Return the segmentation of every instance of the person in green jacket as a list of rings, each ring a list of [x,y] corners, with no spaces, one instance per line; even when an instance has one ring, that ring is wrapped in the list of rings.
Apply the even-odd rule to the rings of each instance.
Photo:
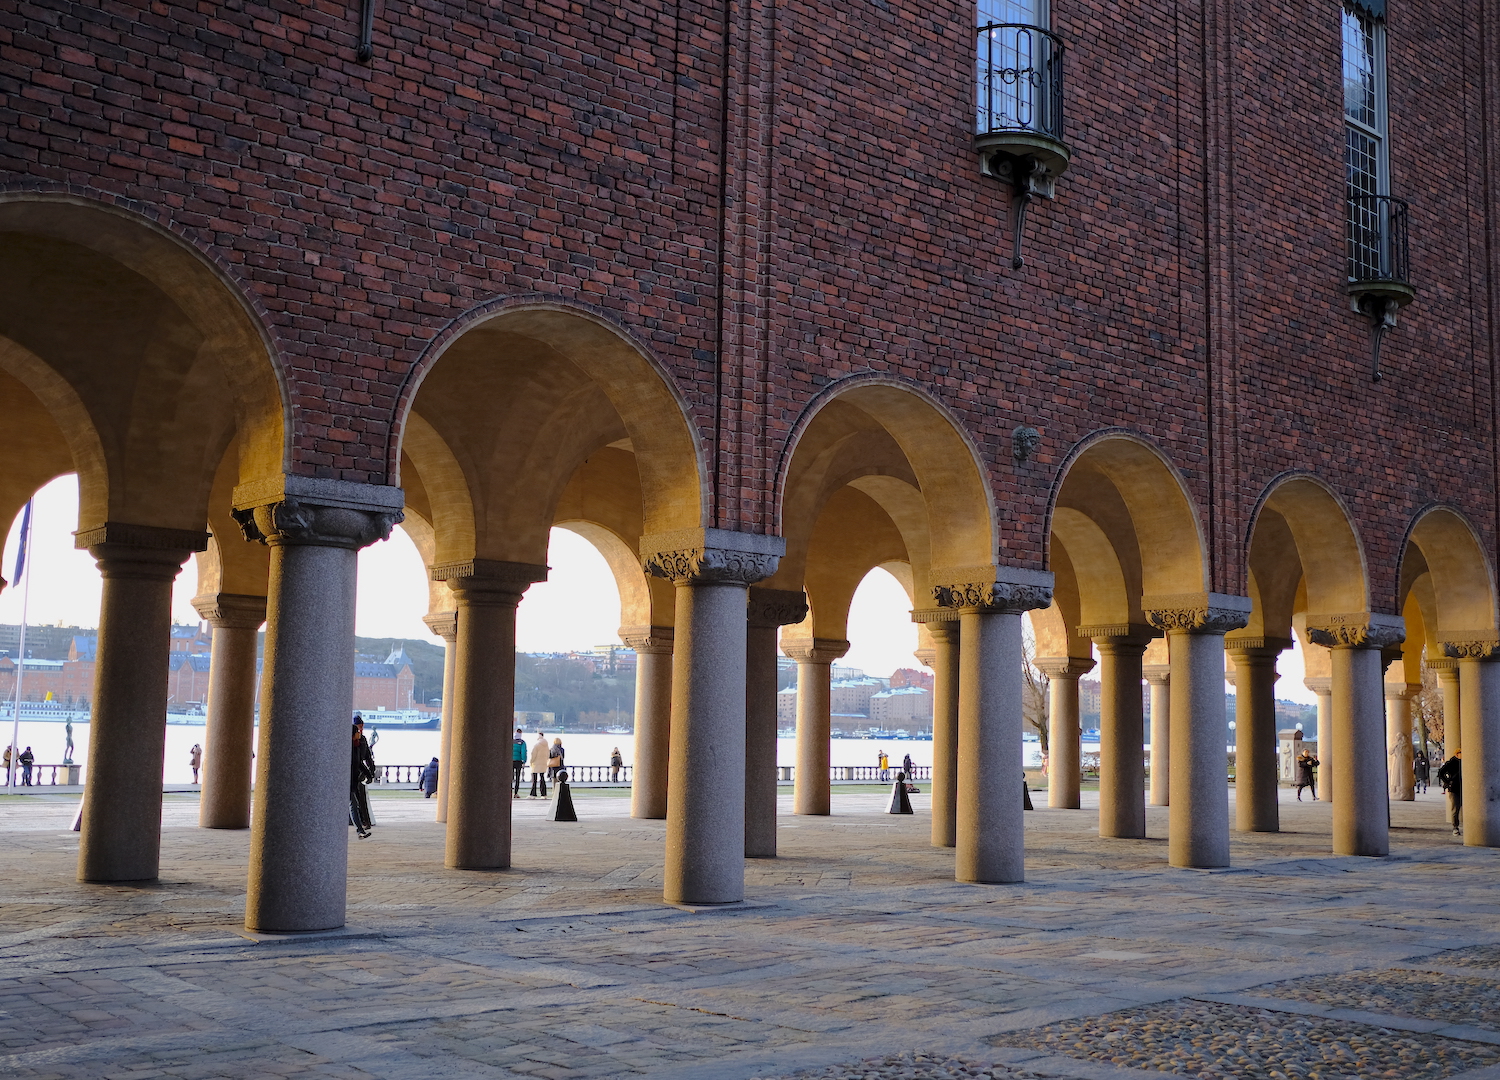
[[[513,739],[513,798],[519,798],[519,790],[527,758],[527,747],[522,730],[519,726],[515,731]]]

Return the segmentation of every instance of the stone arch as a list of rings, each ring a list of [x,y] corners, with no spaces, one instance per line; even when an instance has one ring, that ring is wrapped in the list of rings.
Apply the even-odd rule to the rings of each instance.
[[[1205,593],[1211,586],[1200,517],[1179,474],[1155,446],[1131,432],[1109,431],[1094,434],[1074,449],[1060,470],[1054,486],[1048,517],[1049,538],[1061,539],[1078,582],[1081,603],[1120,609],[1123,589],[1123,624],[1142,624],[1141,596],[1166,597]],[[1084,562],[1085,549],[1096,558],[1089,565]],[[1091,602],[1082,600],[1085,592],[1097,594]]]
[[[1475,530],[1465,517],[1450,507],[1431,506],[1418,513],[1409,528],[1403,548],[1396,601],[1404,607],[1413,594],[1420,600],[1428,598],[1422,612],[1428,639],[1434,645],[1443,642],[1494,638],[1497,626],[1495,573]]]
[[[646,349],[595,312],[559,302],[529,300],[489,304],[459,319],[432,344],[403,389],[393,429],[391,470],[399,483],[402,452],[422,471],[441,472],[443,493],[433,490],[435,522],[472,522],[472,538],[464,536],[465,523],[451,532],[440,527],[440,561],[476,558],[537,564],[545,562],[546,541],[558,503],[577,469],[601,448],[612,447],[633,456],[641,499],[641,521],[646,533],[669,532],[708,525],[707,483],[700,442],[674,385]],[[439,442],[447,451],[430,454]]]
[[[80,479],[82,530],[113,522],[202,531],[211,487],[226,447],[238,437],[238,479],[241,483],[280,477],[287,462],[289,406],[274,351],[250,302],[223,268],[182,237],[122,207],[67,194],[14,192],[0,195],[0,366],[44,405],[67,444]]]
[[[806,407],[781,453],[777,471],[776,516],[788,548],[777,577],[767,584],[777,588],[801,588],[813,535],[826,505],[838,492],[853,487],[874,501],[898,530],[921,597],[926,592],[933,568],[992,566],[997,554],[997,528],[992,489],[978,449],[955,417],[942,403],[915,387],[888,379],[860,376],[830,385]]]
[[[1370,611],[1366,556],[1349,511],[1334,490],[1321,480],[1307,473],[1294,473],[1274,479],[1258,502],[1249,534],[1249,561],[1254,609],[1245,634],[1256,632],[1290,638],[1287,617],[1300,610],[1314,617]]]

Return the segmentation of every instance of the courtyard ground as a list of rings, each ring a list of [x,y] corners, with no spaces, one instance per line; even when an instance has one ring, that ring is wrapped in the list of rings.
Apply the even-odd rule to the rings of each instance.
[[[492,873],[446,871],[431,803],[404,793],[379,793],[375,838],[350,844],[349,926],[324,935],[260,936],[240,930],[249,834],[197,830],[195,794],[167,795],[161,882],[137,888],[75,884],[74,795],[0,798],[5,874],[0,906],[0,1073],[20,1077],[638,1077],[729,1080],[803,1073],[844,1077],[1154,1077],[1433,1077],[1500,1078],[1500,852],[1461,847],[1444,823],[1437,793],[1394,807],[1391,859],[1331,858],[1329,807],[1282,798],[1282,834],[1234,836],[1232,870],[1196,873],[1166,867],[1166,810],[1149,810],[1149,840],[1099,840],[1090,810],[1027,813],[1028,882],[1013,886],[955,885],[952,852],[930,847],[926,795],[911,818],[885,815],[882,794],[836,794],[831,818],[782,817],[779,859],[747,861],[747,903],[726,908],[676,908],[660,903],[664,822],[630,820],[627,799],[578,793],[580,824],[548,823],[541,800],[518,803],[514,870]]]

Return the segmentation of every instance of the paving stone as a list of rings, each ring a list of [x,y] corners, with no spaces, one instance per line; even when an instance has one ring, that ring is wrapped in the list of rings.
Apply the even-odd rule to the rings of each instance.
[[[421,801],[382,800],[375,839],[350,847],[350,931],[326,935],[242,935],[248,835],[192,828],[195,805],[167,800],[162,882],[149,887],[95,887],[73,882],[74,848],[26,816],[57,814],[44,802],[0,805],[0,828],[27,874],[2,886],[0,921],[0,1072],[25,1078],[104,1075],[413,1077],[593,1076],[731,1080],[823,1070],[830,1076],[894,1075],[921,1067],[959,1075],[1100,1077],[1130,1075],[1109,1061],[1051,1053],[1018,1062],[992,1040],[1139,1009],[1198,1007],[1186,995],[1262,993],[1294,982],[1392,970],[1458,969],[1482,983],[1500,955],[1500,874],[1489,855],[1451,843],[1437,799],[1397,805],[1396,860],[1332,859],[1325,807],[1283,807],[1286,833],[1234,836],[1235,875],[1188,874],[1165,867],[1165,812],[1148,812],[1149,841],[1099,841],[1094,813],[1040,810],[1027,816],[1028,883],[984,888],[952,882],[953,851],[930,847],[924,796],[914,817],[891,824],[879,796],[838,795],[833,818],[783,818],[782,858],[746,862],[748,903],[729,909],[670,908],[660,903],[662,827],[629,819],[626,801],[579,799],[590,830],[559,831],[538,807],[517,806],[514,870],[476,875],[442,868],[442,831]],[[1465,1049],[1479,1066],[1493,1046]],[[1344,1033],[1362,1028],[1314,1017]],[[1221,1064],[1239,1062],[1230,1039]]]

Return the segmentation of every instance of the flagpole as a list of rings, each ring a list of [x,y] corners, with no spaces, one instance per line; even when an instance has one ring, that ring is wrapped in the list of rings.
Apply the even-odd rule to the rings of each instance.
[[[28,500],[24,511],[17,563],[16,577],[22,578],[22,609],[19,635],[12,731],[10,743],[11,753],[10,767],[7,771],[7,786],[13,795],[16,788],[16,781],[20,768],[18,743],[22,686],[26,651],[25,646],[28,612],[31,563],[30,552],[33,500]]]

